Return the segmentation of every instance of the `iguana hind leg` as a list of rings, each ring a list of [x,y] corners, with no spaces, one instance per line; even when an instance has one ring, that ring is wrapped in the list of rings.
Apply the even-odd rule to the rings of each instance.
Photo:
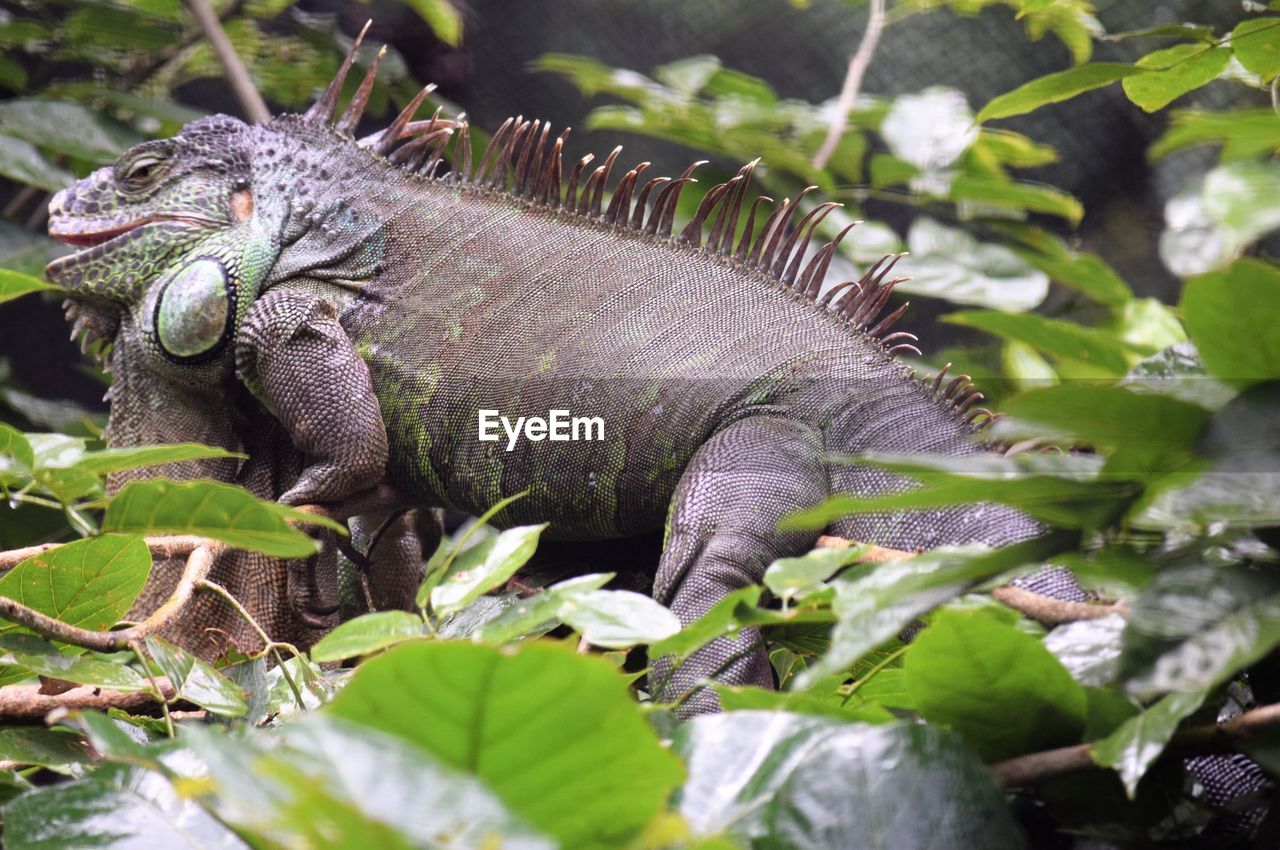
[[[677,487],[669,513],[667,537],[653,595],[671,608],[684,626],[698,619],[728,593],[760,581],[768,564],[779,557],[804,553],[813,545],[818,532],[778,532],[777,523],[783,516],[821,501],[828,493],[826,468],[822,460],[822,437],[815,428],[780,416],[761,416],[739,420],[718,432],[695,453]],[[758,629],[743,629],[738,639],[717,639],[674,668],[662,658],[656,662],[652,679],[656,698],[666,701],[681,698],[707,677],[726,684],[747,684],[771,688],[774,678]],[[684,700],[677,713],[686,716],[718,710],[715,692],[702,688]]]

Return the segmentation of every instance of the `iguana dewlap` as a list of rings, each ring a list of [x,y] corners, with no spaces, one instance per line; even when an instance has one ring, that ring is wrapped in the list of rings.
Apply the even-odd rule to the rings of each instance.
[[[421,503],[478,514],[503,497],[529,491],[496,518],[499,525],[549,521],[548,537],[579,540],[612,539],[667,528],[654,594],[688,624],[730,591],[758,580],[772,559],[809,550],[819,532],[778,532],[778,519],[838,492],[873,493],[902,485],[880,469],[827,462],[826,455],[878,451],[968,454],[985,450],[973,438],[976,395],[962,382],[930,386],[893,358],[909,335],[885,333],[901,311],[882,316],[893,284],[886,259],[859,281],[822,288],[835,242],[809,256],[808,246],[830,203],[800,213],[800,201],[746,203],[753,164],[707,194],[687,228],[672,235],[676,200],[692,176],[647,179],[643,163],[610,184],[617,149],[598,168],[562,162],[563,140],[538,121],[508,120],[473,166],[465,122],[412,119],[421,95],[383,132],[357,142],[352,136],[377,69],[375,63],[343,117],[333,114],[350,58],[311,111],[253,127],[223,115],[200,119],[171,139],[145,143],[53,198],[49,233],[86,248],[49,266],[48,276],[71,291],[83,329],[111,340],[115,378],[109,436],[117,444],[195,440],[295,458],[289,472],[261,472],[258,490],[292,503],[333,502],[387,480]],[[973,541],[997,544],[1032,536],[1036,525],[1012,509],[977,505],[843,521],[829,532],[906,550]],[[755,633],[739,641],[717,640],[657,687],[674,697],[708,674],[730,683],[771,684],[771,670]],[[577,440],[550,438],[555,411],[584,423]],[[244,472],[233,464],[187,470],[231,481]],[[454,171],[438,177],[442,151],[455,135]],[[513,439],[503,427],[482,428],[501,419],[527,424]],[[715,707],[705,691],[688,704],[691,711]]]

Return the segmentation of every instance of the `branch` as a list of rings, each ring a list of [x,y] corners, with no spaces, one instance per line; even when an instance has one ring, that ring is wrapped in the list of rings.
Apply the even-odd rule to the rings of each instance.
[[[999,602],[1047,626],[1054,626],[1077,621],[1102,618],[1114,614],[1128,615],[1128,605],[1124,601],[1107,604],[1082,603],[1062,600],[1033,592],[1024,588],[1010,585],[992,589],[989,594]]]
[[[1083,620],[1097,619],[1116,613],[1127,616],[1129,612],[1128,604],[1123,601],[1107,604],[1081,603],[1062,600],[1012,585],[1007,585],[990,590],[991,597],[1003,604],[1045,625],[1052,626]],[[900,550],[871,546],[858,563],[878,563],[912,558],[916,553]],[[854,541],[839,537],[823,535],[815,542],[818,548],[845,548],[854,545]]]
[[[127,649],[130,644],[163,627],[176,618],[190,599],[198,584],[206,578],[215,560],[226,547],[216,543],[204,543],[189,554],[183,574],[171,595],[142,622],[118,631],[92,631],[69,625],[25,606],[9,598],[0,596],[0,617],[28,628],[47,639],[60,641],[100,652],[112,652]]]
[[[1280,724],[1280,703],[1255,708],[1223,723],[1191,727],[1175,734],[1164,751],[1182,756],[1236,752],[1256,733]],[[989,765],[988,769],[997,780],[1007,788],[1033,784],[1060,775],[1099,767],[1092,759],[1090,752],[1094,741],[1062,748],[1030,754]]]
[[[855,53],[850,59],[846,76],[837,103],[834,117],[821,146],[813,157],[812,164],[815,169],[823,169],[833,154],[847,127],[847,119],[861,87],[863,78],[876,48],[885,20],[885,0],[871,0],[868,22],[861,41]]]
[[[40,693],[41,685],[19,684],[0,687],[0,719],[6,722],[23,721],[42,722],[47,714],[56,709],[79,710],[89,709],[105,711],[111,708],[117,708],[130,713],[136,713],[159,706],[156,696],[149,691],[123,692],[86,686],[79,686],[55,695]],[[171,700],[176,697],[176,689],[166,677],[156,677],[164,699]]]
[[[271,117],[270,113],[253,83],[241,59],[236,53],[219,20],[209,6],[207,0],[185,0],[185,4],[192,13],[223,67],[234,92],[247,116],[255,123],[267,123]]]

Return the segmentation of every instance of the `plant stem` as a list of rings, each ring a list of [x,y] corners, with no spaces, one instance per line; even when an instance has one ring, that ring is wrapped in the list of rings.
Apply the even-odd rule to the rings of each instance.
[[[882,31],[885,19],[885,0],[871,0],[868,22],[861,41],[850,61],[831,124],[821,145],[813,157],[812,164],[815,169],[825,169],[847,127],[848,114],[852,109]]]

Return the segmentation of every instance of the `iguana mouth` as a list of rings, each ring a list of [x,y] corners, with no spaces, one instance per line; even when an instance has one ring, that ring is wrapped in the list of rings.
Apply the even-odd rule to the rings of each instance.
[[[122,224],[102,226],[97,222],[88,222],[59,218],[51,218],[48,224],[48,233],[51,237],[71,246],[80,247],[96,247],[148,224],[160,222],[175,222],[195,225],[201,222],[176,217],[148,216]]]

